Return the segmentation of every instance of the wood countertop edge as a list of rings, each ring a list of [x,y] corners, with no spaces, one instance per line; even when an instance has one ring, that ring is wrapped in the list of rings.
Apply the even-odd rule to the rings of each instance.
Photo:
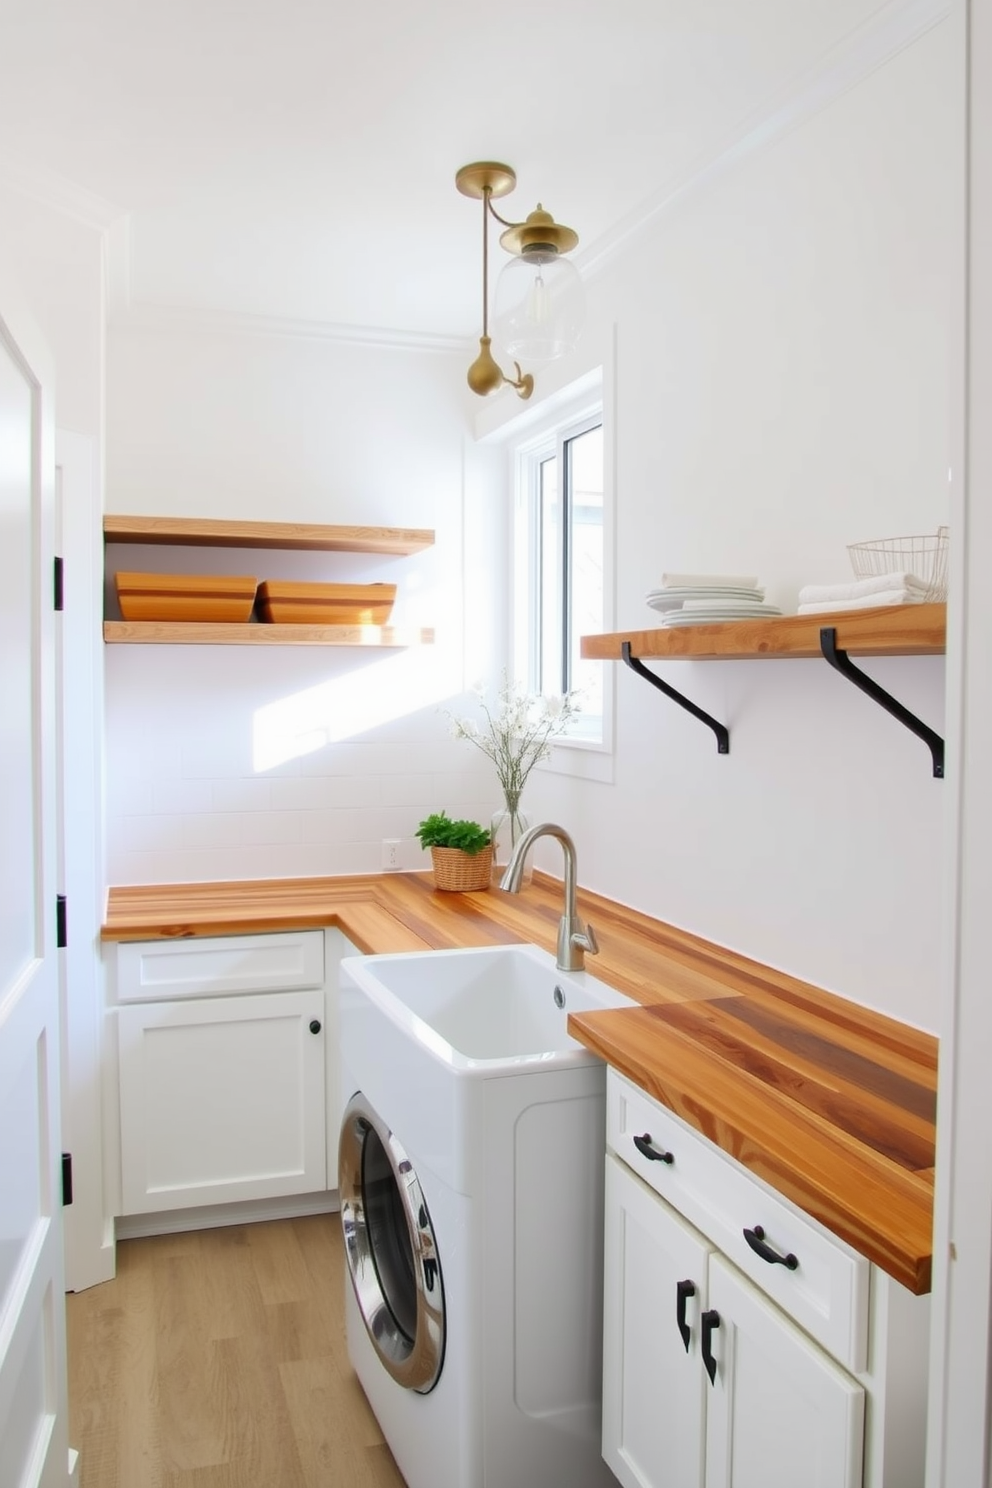
[[[636,1055],[619,1030],[630,1009],[569,1017],[569,1032],[597,1055],[916,1294],[929,1291],[932,1255],[932,1172],[910,1172],[838,1130],[812,1120],[774,1092],[749,1090],[747,1120],[686,1080],[677,1071]],[[123,886],[110,888],[101,939],[106,943],[337,928],[364,954],[531,941],[554,952],[562,885],[549,875],[535,871],[533,893],[514,895],[438,893],[429,873],[374,874],[334,878]],[[913,1070],[926,1081],[936,1068],[936,1039],[922,1031],[588,891],[579,890],[580,904],[600,933],[601,953],[588,970],[642,1007],[750,996],[810,1012],[849,1039],[867,1037],[883,1052],[892,1069]],[[791,1146],[768,1139],[777,1127],[791,1133],[799,1116],[811,1143],[799,1168]],[[860,1196],[880,1186],[887,1202],[870,1213]],[[822,1172],[818,1157],[844,1177],[839,1185]]]
[[[619,1046],[610,1033],[626,1010],[569,1015],[568,1030],[583,1045],[739,1163],[917,1295],[931,1290],[933,1170],[910,1172],[797,1107],[787,1097],[759,1086],[743,1072],[735,1072],[738,1080],[749,1087],[746,1107],[732,1108],[709,1088],[687,1078],[673,1047],[671,1068]],[[796,1149],[803,1147],[802,1165],[796,1163]]]

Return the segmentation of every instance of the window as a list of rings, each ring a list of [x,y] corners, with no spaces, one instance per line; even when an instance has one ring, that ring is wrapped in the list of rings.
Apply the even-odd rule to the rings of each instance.
[[[603,747],[605,737],[604,663],[583,660],[580,655],[580,637],[607,629],[604,425],[601,403],[561,423],[517,449],[517,486],[515,548],[514,675],[530,690],[550,695],[578,691],[581,709],[564,741]]]

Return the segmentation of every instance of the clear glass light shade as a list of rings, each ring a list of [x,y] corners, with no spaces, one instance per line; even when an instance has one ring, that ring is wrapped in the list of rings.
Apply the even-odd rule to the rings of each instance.
[[[585,295],[578,271],[568,258],[556,254],[526,255],[514,255],[502,269],[496,285],[492,321],[492,335],[499,348],[514,360],[530,363],[553,360],[573,350],[580,334],[585,312]]]

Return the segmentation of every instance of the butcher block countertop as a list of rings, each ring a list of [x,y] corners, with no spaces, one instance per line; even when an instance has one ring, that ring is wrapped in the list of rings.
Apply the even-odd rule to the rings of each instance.
[[[601,951],[586,961],[589,972],[633,998],[638,1007],[570,1016],[569,1031],[581,1042],[916,1294],[930,1290],[937,1049],[934,1037],[604,898],[580,890],[579,910],[595,927]],[[553,952],[563,900],[560,882],[541,874],[517,896],[495,890],[463,894],[435,891],[430,873],[394,873],[357,877],[121,887],[110,888],[103,939],[113,941],[251,933],[336,925],[364,954],[530,942]]]

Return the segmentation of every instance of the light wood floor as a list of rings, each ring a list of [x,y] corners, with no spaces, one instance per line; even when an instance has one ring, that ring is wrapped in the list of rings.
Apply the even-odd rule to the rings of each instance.
[[[67,1297],[69,1373],[70,1441],[81,1453],[81,1488],[403,1488],[403,1482],[347,1359],[343,1320],[343,1255],[337,1214],[122,1241],[117,1248],[118,1274],[113,1281]]]

